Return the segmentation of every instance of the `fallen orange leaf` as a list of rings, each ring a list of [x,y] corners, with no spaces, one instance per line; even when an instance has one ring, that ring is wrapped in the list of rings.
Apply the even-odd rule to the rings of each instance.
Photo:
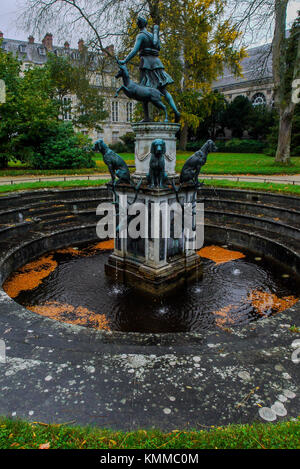
[[[50,444],[48,441],[47,443],[41,444],[39,445],[39,449],[48,449],[50,448]]]
[[[229,250],[218,246],[206,246],[198,251],[197,254],[201,257],[207,258],[214,261],[217,264],[219,264],[231,261],[237,259],[244,258],[245,256],[243,253],[236,251]]]

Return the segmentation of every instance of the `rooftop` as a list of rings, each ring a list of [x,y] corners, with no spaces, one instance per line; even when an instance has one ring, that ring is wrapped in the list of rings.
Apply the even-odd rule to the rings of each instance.
[[[213,82],[213,88],[219,88],[232,85],[250,81],[255,80],[272,78],[272,63],[271,44],[266,45],[253,48],[247,50],[248,57],[244,58],[241,63],[243,76],[239,77],[235,77],[233,73],[227,68],[224,69],[224,73],[217,81]]]

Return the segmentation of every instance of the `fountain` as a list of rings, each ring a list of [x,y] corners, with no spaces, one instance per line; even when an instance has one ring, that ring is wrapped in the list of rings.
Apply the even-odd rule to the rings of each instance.
[[[299,269],[298,257],[294,255],[299,234],[295,211],[298,203],[293,197],[247,191],[210,188],[199,183],[199,174],[210,152],[217,151],[214,142],[209,140],[184,163],[180,174],[176,174],[176,135],[179,130],[179,113],[171,95],[166,90],[167,84],[173,82],[158,58],[159,42],[157,26],[151,35],[145,28],[145,20],[139,18],[140,31],[134,48],[124,61],[116,59],[119,66],[118,77],[123,79],[123,84],[116,93],[123,91],[129,97],[143,103],[144,117],[142,122],[132,124],[135,135],[135,172],[131,174],[125,161],[101,140],[95,141],[94,150],[102,154],[112,179],[106,187],[64,190],[63,193],[49,191],[34,195],[22,196],[22,206],[17,198],[8,202],[20,206],[15,210],[9,210],[7,223],[19,214],[19,224],[5,226],[2,233],[13,232],[12,241],[22,232],[22,245],[7,253],[1,265],[2,280],[7,279],[5,290],[17,301],[33,311],[59,320],[102,329],[109,327],[112,331],[135,332],[197,332],[207,328],[226,328],[236,324],[243,324],[279,312],[293,304],[298,287],[291,282],[290,273],[285,272],[280,280],[276,278],[277,268],[271,267],[272,275],[266,257],[289,265],[298,275]],[[139,85],[130,79],[126,64],[138,51],[141,56],[141,80]],[[148,108],[149,102],[165,112],[164,122],[151,122]],[[164,96],[175,114],[175,123],[168,122],[168,112],[162,101]],[[201,201],[205,201],[205,248],[204,243],[204,205]],[[95,229],[96,218],[102,215]],[[8,203],[2,197],[2,206]],[[9,275],[21,266],[19,271]],[[88,272],[82,279],[82,272]]]
[[[256,415],[269,421],[289,414],[289,418],[297,418],[300,409],[292,401],[296,395],[297,341],[291,336],[298,331],[300,283],[299,198],[290,195],[226,188],[201,187],[197,179],[209,153],[217,148],[209,141],[185,162],[180,175],[176,175],[176,135],[179,123],[149,122],[148,105],[157,94],[156,78],[160,84],[159,90],[174,110],[176,122],[180,115],[165,85],[172,80],[164,71],[158,57],[158,27],[152,36],[144,31],[145,21],[139,18],[142,37],[154,43],[144,48],[141,84],[136,86],[127,79],[122,91],[144,103],[145,121],[134,124],[136,172],[131,175],[125,161],[99,140],[94,149],[101,152],[111,174],[110,193],[105,186],[58,190],[50,189],[5,195],[0,200],[0,218],[4,222],[0,230],[0,278],[4,288],[0,292],[0,331],[7,347],[7,363],[1,376],[2,396],[0,403],[1,415],[46,422],[67,422],[71,417],[79,424],[129,430],[153,427],[170,431],[183,425],[196,429],[200,421],[208,427],[241,422],[252,423]],[[114,243],[105,236],[96,239],[96,206],[104,199],[113,210]],[[203,212],[198,208],[199,195],[205,199],[206,211],[205,236],[206,245],[197,253],[202,244]],[[143,42],[140,35],[135,48],[135,53]],[[190,278],[196,278],[193,283],[185,284]],[[255,385],[255,394],[248,393]]]
[[[112,182],[108,186],[113,191],[116,209],[115,213],[117,230],[114,251],[110,257],[106,266],[106,273],[111,276],[133,284],[139,288],[157,295],[173,288],[178,284],[202,274],[200,259],[193,248],[195,243],[196,225],[193,232],[193,220],[197,218],[193,208],[195,204],[197,189],[193,184],[188,183],[178,192],[174,191],[176,177],[174,173],[176,157],[172,160],[173,168],[167,168],[165,164],[168,146],[163,138],[157,138],[152,141],[147,138],[143,141],[140,137],[136,144],[136,150],[135,154],[137,171],[132,178],[136,185],[132,181],[120,183]],[[146,154],[142,168],[139,165],[139,151],[142,145]],[[162,129],[159,122],[156,126],[157,137],[161,133],[166,133],[166,124],[162,124]],[[132,220],[131,214],[138,213],[136,220]],[[135,229],[139,225],[139,230],[132,230],[130,225],[134,224]],[[173,131],[172,125],[178,127],[177,124],[168,124]],[[153,129],[154,125],[150,122],[149,127]],[[203,217],[198,216],[200,224]],[[172,184],[168,183],[172,175]],[[147,128],[146,122],[142,127]],[[171,137],[169,141],[173,143]]]
[[[179,177],[176,173],[176,134],[180,128],[179,123],[169,123],[167,109],[160,99],[164,96],[173,110],[177,121],[180,115],[171,95],[166,89],[166,84],[174,82],[165,71],[158,57],[160,47],[158,26],[155,25],[153,35],[146,30],[147,21],[139,17],[138,24],[141,31],[137,38],[135,47],[124,61],[117,60],[119,71],[115,78],[123,78],[123,84],[116,93],[123,91],[129,97],[143,103],[144,109],[144,121],[132,125],[136,136],[135,145],[135,162],[136,170],[132,178],[126,164],[120,156],[110,150],[101,139],[96,142],[94,149],[102,152],[104,161],[108,166],[112,179],[108,186],[114,195],[116,236],[114,250],[106,266],[106,273],[111,276],[134,284],[139,288],[154,294],[160,294],[195,276],[201,276],[202,271],[199,257],[195,251],[196,243],[199,249],[202,245],[197,238],[203,229],[202,216],[196,211],[199,171],[206,161],[207,152],[215,150],[214,144],[210,141],[187,161]],[[141,80],[139,85],[130,79],[126,64],[140,51],[141,61]],[[149,102],[165,112],[165,122],[150,122],[148,108]],[[139,225],[139,234],[136,228],[133,234],[127,222],[134,213],[139,213],[138,219],[135,223],[135,228]]]

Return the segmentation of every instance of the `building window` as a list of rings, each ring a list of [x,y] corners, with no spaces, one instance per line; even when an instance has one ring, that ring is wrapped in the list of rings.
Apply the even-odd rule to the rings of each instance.
[[[98,56],[96,55],[92,55],[91,58],[91,63],[96,67],[98,66],[99,60]]]
[[[72,120],[72,99],[69,97],[64,97],[63,100],[63,119],[66,121]]]
[[[46,49],[43,47],[39,47],[38,50],[39,55],[44,56],[46,56]]]
[[[95,85],[101,87],[103,87],[103,85],[104,87],[103,78],[101,74],[96,74],[95,81]]]
[[[25,45],[21,44],[23,45],[19,45],[19,50],[21,53],[25,53],[26,51],[26,45]]]
[[[86,114],[86,107],[85,109],[84,105],[80,105],[79,107],[78,105],[78,110],[81,116],[85,116]]]
[[[127,122],[131,122],[132,121],[133,113],[133,104],[134,103],[130,102],[126,104],[127,118]]]
[[[266,99],[264,94],[262,93],[256,93],[252,98],[252,105],[255,106],[266,105]]]
[[[118,122],[119,120],[119,108],[118,104],[120,104],[116,101],[113,101],[112,103],[112,107],[111,111],[112,121],[114,122]]]
[[[111,78],[111,86],[112,88],[116,88],[118,84],[117,80],[114,76],[112,77]]]
[[[112,134],[112,142],[115,143],[119,140],[119,132],[115,131],[113,131]]]

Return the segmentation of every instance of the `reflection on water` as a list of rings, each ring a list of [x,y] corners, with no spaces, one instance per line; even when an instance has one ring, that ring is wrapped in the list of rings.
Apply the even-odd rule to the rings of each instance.
[[[247,323],[280,312],[294,304],[298,300],[295,296],[299,290],[297,281],[292,274],[286,279],[282,278],[282,272],[267,264],[260,258],[259,262],[249,253],[240,253],[215,246],[204,248],[206,257],[202,258],[204,271],[203,278],[191,284],[177,288],[166,296],[152,297],[135,290],[131,286],[118,283],[104,274],[104,267],[112,246],[111,241],[82,247],[73,247],[52,252],[21,268],[6,281],[4,287],[19,303],[39,314],[61,321],[99,329],[139,332],[179,332],[198,331],[218,328],[228,330],[235,325]],[[215,260],[207,258],[213,253]],[[24,276],[28,274],[28,283]]]

